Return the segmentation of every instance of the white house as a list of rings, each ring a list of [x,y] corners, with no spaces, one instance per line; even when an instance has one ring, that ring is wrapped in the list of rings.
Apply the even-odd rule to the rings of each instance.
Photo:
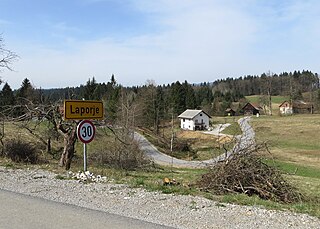
[[[201,110],[194,110],[188,109],[178,116],[178,117],[181,121],[181,127],[182,129],[191,130],[201,130],[208,129],[209,127],[209,121],[211,117],[211,116]]]
[[[285,101],[279,105],[279,110],[281,115],[289,115],[293,114],[293,108],[291,103],[287,101]]]

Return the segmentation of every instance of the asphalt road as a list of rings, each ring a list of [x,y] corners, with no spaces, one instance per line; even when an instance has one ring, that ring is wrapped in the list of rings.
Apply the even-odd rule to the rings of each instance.
[[[215,158],[203,161],[187,161],[175,158],[162,153],[154,146],[142,135],[136,132],[134,133],[134,137],[139,143],[141,150],[144,151],[145,155],[153,160],[157,164],[170,166],[171,165],[175,167],[194,168],[202,168],[208,166],[213,165],[219,161],[224,160],[234,153],[239,152],[249,147],[255,146],[255,134],[252,127],[249,125],[250,117],[245,117],[238,120],[238,122],[242,131],[242,135],[238,137],[237,142],[233,149],[229,151],[225,154],[223,154]]]
[[[116,229],[122,229],[126,228],[135,229],[158,229],[171,228],[163,226],[125,217],[75,206],[51,201],[6,191],[0,189],[0,229],[80,229],[84,228],[88,229],[92,228],[97,229],[105,229],[109,228]]]

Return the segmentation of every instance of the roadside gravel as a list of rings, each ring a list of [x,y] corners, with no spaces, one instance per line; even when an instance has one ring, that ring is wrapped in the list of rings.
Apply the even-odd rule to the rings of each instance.
[[[6,190],[79,206],[139,219],[159,224],[180,228],[263,228],[267,229],[274,228],[320,228],[320,219],[303,214],[297,214],[285,211],[272,211],[257,207],[242,206],[227,204],[222,204],[200,197],[174,195],[170,194],[163,194],[156,192],[149,192],[139,188],[130,188],[125,185],[111,183],[98,183],[82,184],[75,180],[64,180],[56,179],[56,174],[47,171],[31,169],[27,170],[17,169],[11,169],[0,166],[0,189]]]

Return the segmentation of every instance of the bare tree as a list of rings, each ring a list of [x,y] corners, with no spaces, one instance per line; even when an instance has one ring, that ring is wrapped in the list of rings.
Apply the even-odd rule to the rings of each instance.
[[[262,91],[262,95],[260,98],[260,102],[263,105],[265,113],[267,113],[270,115],[272,115],[272,80],[273,72],[272,74],[269,70],[267,74],[263,73],[261,77],[262,82],[262,88],[261,93]]]
[[[29,102],[22,105],[16,105],[3,107],[4,109],[0,111],[0,117],[3,123],[8,121],[20,129],[24,129],[31,135],[37,139],[40,144],[46,146],[48,153],[51,153],[51,139],[58,138],[56,139],[58,142],[59,135],[63,135],[64,140],[64,144],[63,151],[60,156],[59,165],[63,167],[67,170],[69,170],[71,165],[72,159],[75,153],[75,145],[77,138],[76,131],[77,121],[64,121],[61,113],[57,104],[49,105],[41,105],[32,103],[32,101],[27,101]],[[0,144],[4,145],[2,140],[4,135],[3,131],[1,131],[0,138]],[[46,126],[48,128],[42,128]],[[18,116],[15,114],[19,114]],[[39,124],[43,123],[43,125]]]
[[[13,70],[11,66],[13,62],[14,61],[18,58],[17,54],[5,48],[4,42],[2,37],[0,34],[0,73],[3,69],[12,70]],[[0,78],[0,82],[1,84],[1,80]]]
[[[0,73],[4,69],[12,70],[11,66],[12,62],[18,58],[18,56],[13,52],[9,50],[5,49],[5,48],[1,34],[0,35]],[[2,140],[4,137],[4,124],[3,119],[0,126],[1,131],[0,136],[0,141],[3,146],[3,142]],[[1,76],[0,74],[0,85],[2,83]],[[1,116],[0,118],[1,120]]]

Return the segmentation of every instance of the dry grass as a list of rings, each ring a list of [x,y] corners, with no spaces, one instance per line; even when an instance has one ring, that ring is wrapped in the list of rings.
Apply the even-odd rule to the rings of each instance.
[[[231,142],[233,139],[232,137],[223,135],[224,136],[218,136],[210,134],[206,134],[198,131],[188,131],[182,130],[177,133],[177,137],[182,139],[187,140],[192,143],[191,146],[194,149],[199,150],[205,148],[220,148],[222,144],[226,144]]]
[[[278,159],[284,161],[293,162],[302,165],[308,165],[320,168],[320,143],[318,135],[320,128],[320,115],[298,115],[283,117],[275,115],[273,117],[265,116],[258,118],[252,118],[252,124],[255,130],[257,139],[261,141],[268,141],[274,156]]]
[[[179,130],[176,135],[177,137],[178,138],[189,143],[192,151],[195,153],[196,157],[192,156],[197,160],[205,160],[213,158],[220,155],[224,153],[223,145],[228,145],[232,144],[233,139],[232,137],[223,135],[224,136],[218,136],[210,134],[205,134],[199,131],[193,131]],[[229,148],[229,146],[226,147]]]

